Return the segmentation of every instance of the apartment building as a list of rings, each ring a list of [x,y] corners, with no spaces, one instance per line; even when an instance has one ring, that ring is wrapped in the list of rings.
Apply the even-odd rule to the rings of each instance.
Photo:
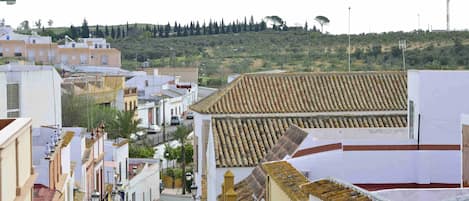
[[[66,43],[63,45],[58,45],[57,43],[53,43],[51,37],[47,36],[40,36],[35,33],[31,35],[27,35],[15,33],[12,28],[3,26],[4,27],[0,27],[0,57],[10,57],[21,58],[37,64],[60,64],[72,66],[85,66],[89,65],[94,66],[100,66],[121,67],[121,55],[120,51],[110,46],[104,38],[81,38],[76,41],[66,38]]]
[[[32,165],[31,132],[32,122],[31,118],[19,118],[15,119],[0,119],[0,196],[0,200],[5,201],[32,201],[32,188],[37,175],[34,170]]]

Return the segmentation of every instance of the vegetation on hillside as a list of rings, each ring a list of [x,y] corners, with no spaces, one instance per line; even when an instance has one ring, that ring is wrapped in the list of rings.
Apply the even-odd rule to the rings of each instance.
[[[255,23],[253,19],[226,23],[222,20],[218,21],[211,21],[206,24],[202,24],[196,21],[186,25],[178,23],[162,25],[138,24],[110,26],[89,26],[85,20],[81,27],[43,29],[42,34],[48,35],[53,34],[57,39],[66,34],[73,38],[84,37],[89,32],[92,36],[106,37],[112,46],[121,50],[123,68],[131,70],[141,66],[146,62],[153,67],[173,66],[182,67],[199,67],[201,85],[215,86],[223,84],[227,76],[233,73],[242,73],[278,69],[293,71],[341,71],[348,70],[348,36],[344,34],[338,35],[322,34],[315,26],[309,30],[307,24],[303,27],[287,27],[285,22],[279,16],[268,16],[263,20]],[[464,69],[469,68],[469,32],[439,32],[416,31],[412,32],[401,32],[362,34],[351,36],[351,70],[403,70],[403,64],[402,52],[398,44],[399,40],[407,40],[407,45],[405,55],[406,69]],[[318,25],[322,26],[331,22],[324,16],[317,16]],[[267,27],[267,23],[271,23],[273,27]]]

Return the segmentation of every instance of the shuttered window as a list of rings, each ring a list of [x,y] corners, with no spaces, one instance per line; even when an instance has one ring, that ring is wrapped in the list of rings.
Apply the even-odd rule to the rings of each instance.
[[[7,117],[19,117],[19,84],[7,84]]]

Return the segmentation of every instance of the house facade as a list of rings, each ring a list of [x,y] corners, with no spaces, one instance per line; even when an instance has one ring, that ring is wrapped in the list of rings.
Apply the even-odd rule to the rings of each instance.
[[[106,185],[112,185],[112,191],[116,193],[123,200],[125,199],[125,195],[129,187],[128,178],[128,155],[129,147],[128,140],[120,138],[113,140],[106,139],[104,143],[105,147],[104,170],[104,180]]]
[[[125,200],[130,201],[156,201],[160,199],[160,191],[159,187],[160,183],[159,170],[159,160],[153,159],[143,159],[129,158],[129,185]]]
[[[0,119],[0,156],[2,160],[0,162],[0,195],[2,201],[14,201],[18,200],[31,201],[33,198],[33,187],[37,174],[34,170],[32,159],[32,138],[31,134],[32,120],[29,118],[18,118],[14,119]]]

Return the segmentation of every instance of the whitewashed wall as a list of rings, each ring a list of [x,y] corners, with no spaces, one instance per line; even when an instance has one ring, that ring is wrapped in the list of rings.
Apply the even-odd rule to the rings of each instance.
[[[130,201],[132,198],[132,194],[135,193],[136,200],[141,201],[151,201],[155,200],[159,200],[160,196],[159,189],[159,180],[160,182],[159,173],[159,164],[152,164],[152,165],[144,167],[139,174],[138,174],[129,181],[128,197]],[[151,192],[151,200],[150,199],[150,190]]]

